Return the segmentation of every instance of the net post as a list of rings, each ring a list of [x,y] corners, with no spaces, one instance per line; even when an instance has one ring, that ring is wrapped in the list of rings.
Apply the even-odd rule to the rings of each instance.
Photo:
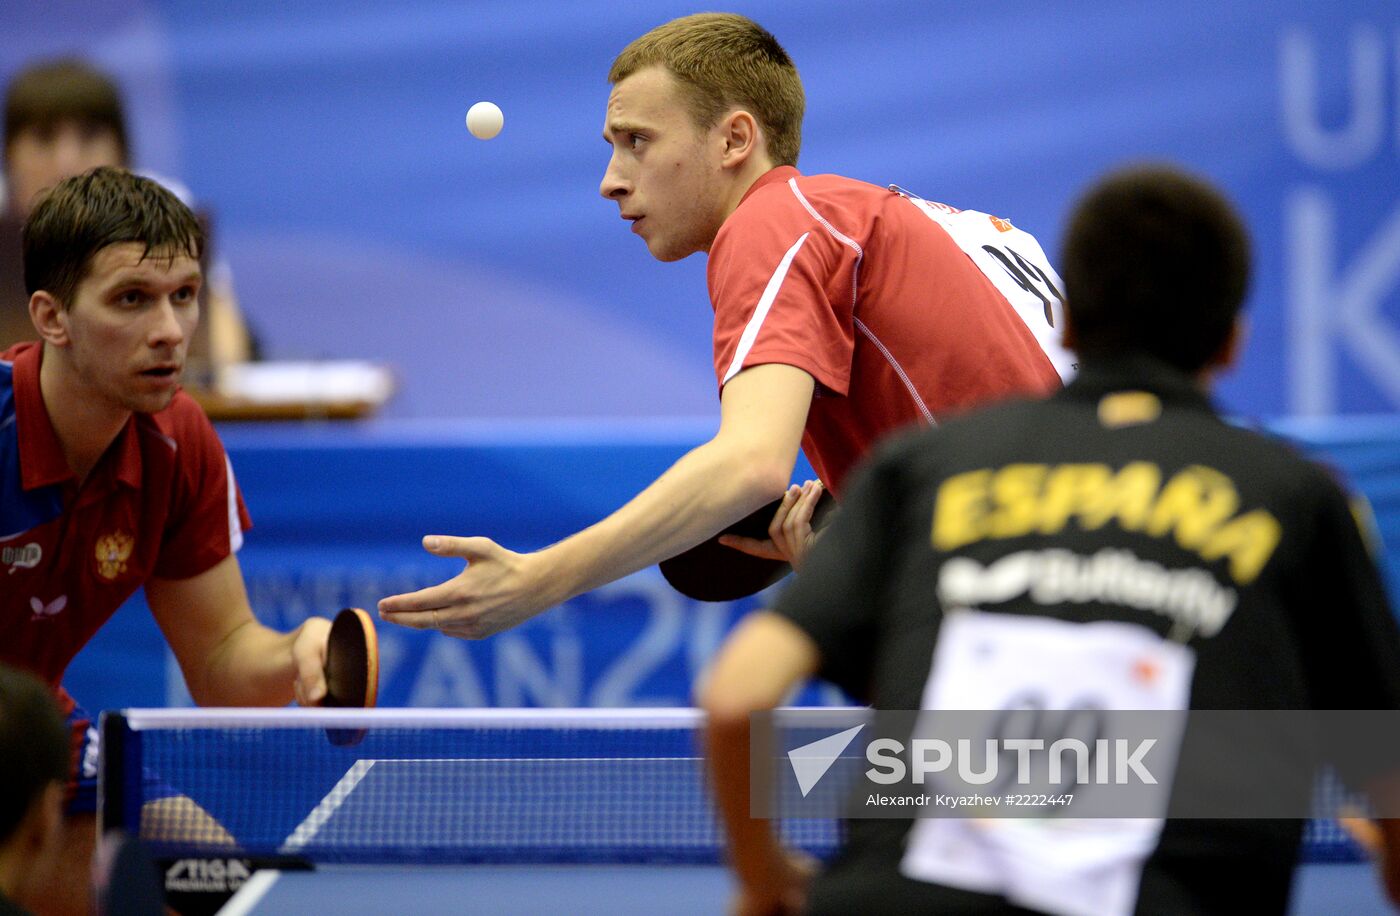
[[[100,716],[101,752],[99,758],[97,812],[101,834],[113,829],[121,829],[135,834],[139,829],[141,801],[141,757],[140,734],[130,728],[123,711],[103,711]]]

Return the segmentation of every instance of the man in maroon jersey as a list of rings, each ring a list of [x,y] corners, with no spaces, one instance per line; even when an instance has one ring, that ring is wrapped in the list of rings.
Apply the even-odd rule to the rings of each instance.
[[[60,183],[43,198],[24,224],[24,261],[31,319],[42,339],[0,352],[0,660],[39,674],[56,691],[73,730],[75,785],[69,804],[68,873],[33,906],[55,912],[87,912],[83,900],[61,900],[61,893],[83,894],[94,837],[96,735],[87,716],[59,686],[68,663],[125,600],[140,586],[181,668],[191,694],[199,704],[243,706],[317,702],[325,693],[323,669],[330,622],[316,617],[285,635],[260,625],[251,611],[236,554],[249,521],[223,447],[202,409],[178,387],[189,341],[198,319],[202,233],[192,212],[160,184],[104,166]]]

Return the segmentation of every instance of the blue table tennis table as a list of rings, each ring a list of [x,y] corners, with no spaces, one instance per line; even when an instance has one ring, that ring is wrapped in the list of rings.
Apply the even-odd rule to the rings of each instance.
[[[320,911],[340,914],[433,913],[551,914],[677,914],[683,916],[725,913],[733,884],[728,872],[717,865],[562,865],[544,866],[481,865],[475,866],[368,867],[346,866],[320,868],[307,872],[257,872],[220,911],[221,916],[248,914],[301,914]]]
[[[403,711],[223,711],[134,711],[103,734],[103,822],[137,833],[140,822],[117,814],[138,815],[154,769],[171,788],[194,800],[253,853],[316,863],[313,870],[257,868],[219,912],[226,914],[603,913],[724,914],[735,885],[719,861],[722,845],[693,744],[696,711]],[[1379,881],[1369,862],[1313,862],[1298,869],[1291,912],[1300,915],[1388,913]],[[782,822],[786,840],[816,854],[836,848],[836,824],[802,819]],[[341,747],[326,738],[347,726],[368,726],[369,736],[353,746]]]
[[[578,866],[485,866],[327,867],[309,872],[259,872],[220,910],[220,916],[289,916],[315,912],[333,912],[344,916],[451,913],[529,914],[570,913],[578,916],[665,913],[680,916],[725,914],[734,884],[728,872],[717,866],[582,865]],[[1372,865],[1361,863],[1317,863],[1299,868],[1291,911],[1294,916],[1328,916],[1339,913],[1362,916],[1389,912]]]

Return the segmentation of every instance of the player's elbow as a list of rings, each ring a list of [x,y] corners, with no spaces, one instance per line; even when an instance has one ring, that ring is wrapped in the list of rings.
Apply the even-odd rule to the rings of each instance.
[[[790,482],[792,471],[792,462],[785,462],[778,460],[770,460],[756,467],[753,483],[755,497],[760,505],[782,497]]]
[[[735,669],[720,663],[696,688],[696,703],[703,712],[711,729],[722,731],[748,730],[751,714],[774,708],[774,704],[766,690],[756,690],[752,678],[736,675]]]
[[[714,733],[727,734],[747,731],[751,714],[762,709],[746,692],[731,685],[712,679],[699,690],[697,703],[704,713],[708,728]]]
[[[705,711],[712,724],[747,727],[751,714],[774,709],[799,681],[816,669],[817,652],[809,637],[784,617],[769,611],[759,611],[746,616],[720,650],[707,674],[695,687],[696,704]]]
[[[725,469],[726,475],[733,481],[749,511],[781,497],[789,484],[792,472],[792,462],[757,448],[735,450],[730,456]]]
[[[186,686],[191,698],[196,706],[203,707],[280,706],[290,702],[290,698],[279,702],[279,698],[262,696],[250,696],[227,689],[221,689],[217,686],[206,682],[201,683],[201,679],[186,679]]]
[[[185,684],[185,688],[195,706],[210,707],[233,705],[222,701],[222,697],[217,689],[217,680],[211,676],[210,666],[206,664],[191,665],[182,660],[180,665]]]

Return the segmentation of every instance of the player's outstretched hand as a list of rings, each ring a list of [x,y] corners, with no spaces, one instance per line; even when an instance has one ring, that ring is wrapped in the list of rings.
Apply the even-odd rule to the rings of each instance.
[[[437,629],[449,635],[466,639],[481,639],[510,628],[558,603],[561,598],[556,595],[535,554],[521,554],[506,549],[487,538],[432,535],[423,539],[423,547],[434,555],[464,559],[468,563],[461,573],[441,584],[414,592],[388,597],[379,602],[380,617],[388,622],[419,629]]]
[[[804,558],[817,536],[812,527],[813,513],[825,489],[820,480],[809,480],[800,486],[795,484],[789,487],[769,526],[769,539],[759,539],[733,535],[721,535],[719,543],[748,554],[766,559],[786,561],[796,570],[800,568]]]
[[[316,706],[325,696],[327,687],[324,673],[331,621],[323,617],[310,617],[299,627],[292,644],[292,655],[297,674],[294,686],[294,696],[299,706]]]

